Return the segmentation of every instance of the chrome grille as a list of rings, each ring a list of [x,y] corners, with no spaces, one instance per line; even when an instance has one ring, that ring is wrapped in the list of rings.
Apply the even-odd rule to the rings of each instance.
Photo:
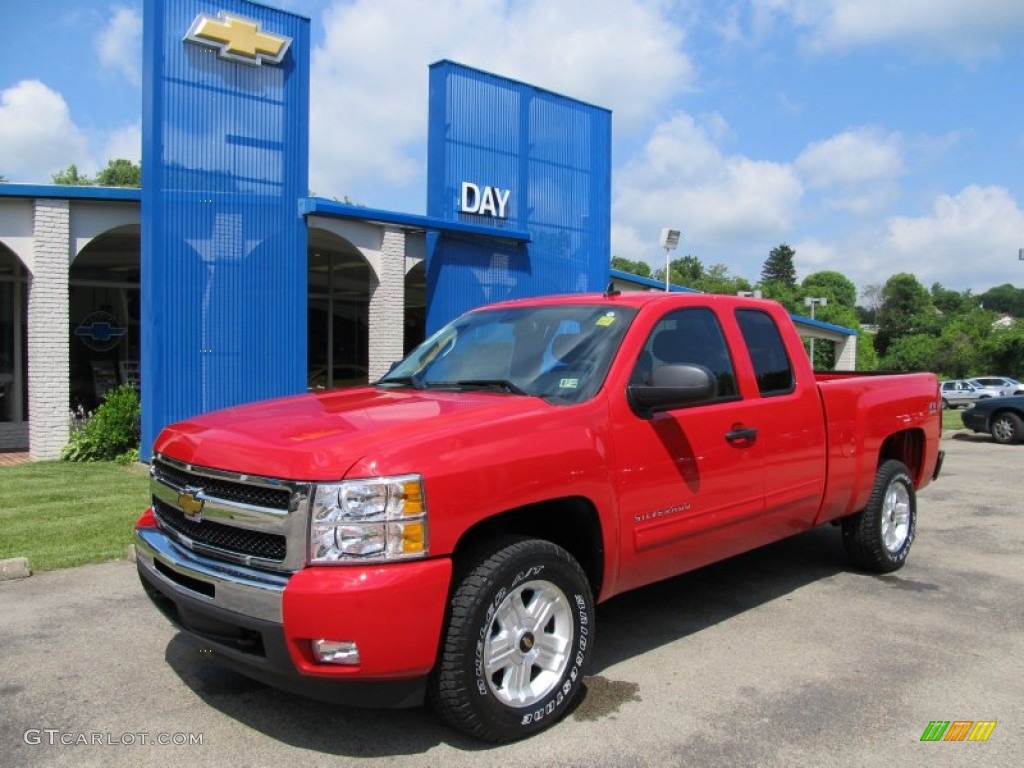
[[[305,558],[310,484],[231,472],[187,464],[157,453],[150,468],[152,505],[160,529],[180,545],[213,558],[269,571],[294,572],[303,567]]]
[[[227,480],[173,466],[165,460],[155,459],[153,462],[154,478],[168,480],[170,485],[182,488],[190,486],[202,487],[211,496],[230,501],[272,509],[287,510],[289,506],[290,491],[286,488],[268,488],[262,486]]]
[[[287,549],[287,542],[285,536],[259,532],[211,521],[195,522],[187,519],[182,511],[158,499],[153,499],[154,512],[163,529],[168,528],[188,538],[191,542],[196,543],[237,555],[252,557],[280,562],[284,560]]]

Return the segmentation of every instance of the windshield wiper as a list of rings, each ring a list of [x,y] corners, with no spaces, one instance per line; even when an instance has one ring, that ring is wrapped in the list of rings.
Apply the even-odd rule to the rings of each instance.
[[[533,396],[529,393],[510,380],[504,379],[464,379],[450,382],[451,388],[480,389],[495,389],[518,395],[527,396]]]
[[[423,383],[417,375],[409,375],[407,376],[385,377],[377,382],[377,386],[386,386],[391,385],[400,386],[410,386],[414,389],[419,390],[424,388]]]

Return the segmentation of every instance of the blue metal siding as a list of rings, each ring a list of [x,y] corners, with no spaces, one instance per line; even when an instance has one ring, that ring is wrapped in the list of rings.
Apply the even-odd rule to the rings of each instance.
[[[199,0],[146,0],[144,24],[144,106],[142,222],[142,348],[143,454],[147,459],[158,430],[167,424],[212,409],[305,390],[306,379],[307,266],[305,225],[296,204],[308,191],[308,72],[309,20],[243,0],[212,3]],[[258,22],[262,30],[292,38],[291,47],[281,65],[253,66],[220,58],[214,49],[182,41],[197,14],[215,15],[221,10]]]
[[[530,244],[478,241],[439,232],[427,246],[428,333],[467,309],[492,301],[558,292],[579,292],[603,289],[607,281],[610,258],[610,168],[611,114],[606,110],[524,84],[443,60],[431,66],[428,150],[428,216],[529,232]],[[506,219],[460,211],[462,182],[510,191]]]

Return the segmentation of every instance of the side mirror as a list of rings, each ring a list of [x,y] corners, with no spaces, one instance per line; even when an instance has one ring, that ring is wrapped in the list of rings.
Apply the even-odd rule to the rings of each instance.
[[[695,405],[713,400],[717,394],[717,379],[709,369],[703,366],[688,364],[675,364],[654,367],[650,377],[650,384],[631,384],[627,389],[627,396],[634,410],[643,418],[652,418],[655,413]]]

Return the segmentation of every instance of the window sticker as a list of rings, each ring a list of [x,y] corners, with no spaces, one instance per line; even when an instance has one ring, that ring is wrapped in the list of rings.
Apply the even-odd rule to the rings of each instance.
[[[602,327],[608,327],[614,324],[616,318],[614,312],[609,312],[597,320],[595,324]]]
[[[576,378],[564,378],[559,381],[559,389],[576,389],[579,385],[579,380]]]

